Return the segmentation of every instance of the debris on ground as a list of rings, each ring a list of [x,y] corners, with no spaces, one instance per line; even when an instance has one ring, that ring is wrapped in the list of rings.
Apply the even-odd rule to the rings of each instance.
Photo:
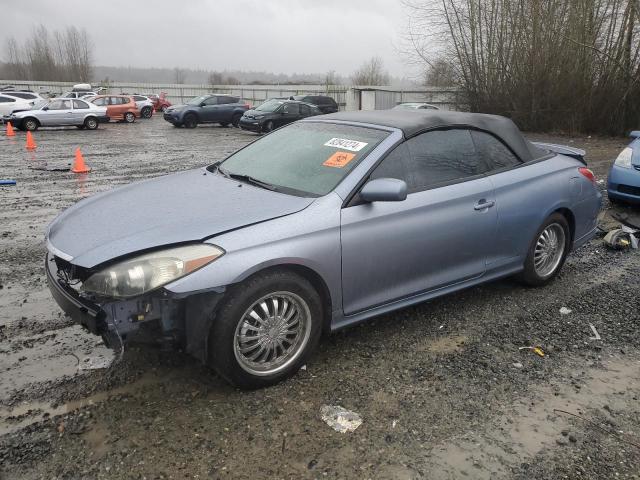
[[[322,420],[335,430],[341,433],[353,432],[362,424],[362,420],[359,414],[348,410],[340,406],[335,406],[325,405],[321,407],[321,416]]]
[[[78,370],[91,370],[104,369],[109,368],[112,364],[115,358],[113,355],[111,358],[106,357],[102,355],[96,355],[94,356],[88,356],[83,358],[78,364]]]
[[[563,315],[567,315],[573,312],[572,311],[572,310],[567,307],[564,307],[564,306],[560,308],[559,312]]]
[[[591,341],[592,340],[601,340],[601,337],[597,331],[595,327],[591,322],[589,325],[594,335],[593,337],[589,337]]]
[[[545,353],[542,348],[538,347],[530,346],[528,347],[519,347],[519,350],[530,350],[536,354],[541,357],[545,357]]]

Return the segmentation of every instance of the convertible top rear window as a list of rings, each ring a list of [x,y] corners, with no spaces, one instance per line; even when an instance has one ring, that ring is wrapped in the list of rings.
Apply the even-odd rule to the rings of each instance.
[[[302,122],[294,124],[276,131],[251,144],[228,158],[221,165],[227,174],[249,176],[253,179],[273,185],[280,191],[299,195],[318,196],[327,194],[365,157],[390,133],[371,128],[323,123]]]

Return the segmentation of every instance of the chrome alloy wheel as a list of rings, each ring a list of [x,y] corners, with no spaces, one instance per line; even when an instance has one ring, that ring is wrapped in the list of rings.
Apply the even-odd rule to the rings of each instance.
[[[311,316],[309,307],[303,299],[294,293],[281,291],[268,294],[256,301],[247,309],[238,323],[234,337],[234,352],[236,359],[243,370],[253,375],[260,376],[272,375],[286,368],[297,359],[304,350],[309,340],[311,331]]]
[[[534,253],[534,267],[537,274],[541,277],[547,277],[555,272],[562,260],[564,254],[566,241],[565,240],[565,232],[561,225],[557,223],[552,223],[545,228],[540,235],[537,241]]]

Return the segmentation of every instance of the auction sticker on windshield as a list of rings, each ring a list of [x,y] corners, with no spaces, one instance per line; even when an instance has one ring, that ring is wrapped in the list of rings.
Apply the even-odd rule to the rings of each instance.
[[[347,165],[351,161],[352,161],[356,154],[345,152],[337,151],[323,163],[324,166],[338,168],[342,168]]]
[[[364,148],[368,143],[353,140],[337,138],[333,138],[324,144],[326,146],[339,148],[344,149],[351,151],[357,152]]]

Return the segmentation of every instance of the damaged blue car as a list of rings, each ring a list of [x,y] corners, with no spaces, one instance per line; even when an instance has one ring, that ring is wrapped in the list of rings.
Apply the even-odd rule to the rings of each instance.
[[[640,204],[640,131],[633,131],[629,135],[633,140],[617,157],[609,172],[608,178],[607,189],[608,196],[611,201],[615,203],[623,203]]]
[[[560,146],[529,143],[510,120],[496,116],[455,112],[390,110],[370,112],[344,112],[309,118],[274,131],[213,165],[128,185],[83,200],[57,217],[46,231],[46,271],[51,293],[65,313],[116,348],[142,330],[154,333],[163,344],[180,348],[209,365],[232,384],[245,388],[268,386],[295,373],[309,358],[322,334],[356,324],[372,317],[505,276],[515,275],[528,285],[543,286],[557,277],[569,253],[593,237],[602,198],[580,150]]]

